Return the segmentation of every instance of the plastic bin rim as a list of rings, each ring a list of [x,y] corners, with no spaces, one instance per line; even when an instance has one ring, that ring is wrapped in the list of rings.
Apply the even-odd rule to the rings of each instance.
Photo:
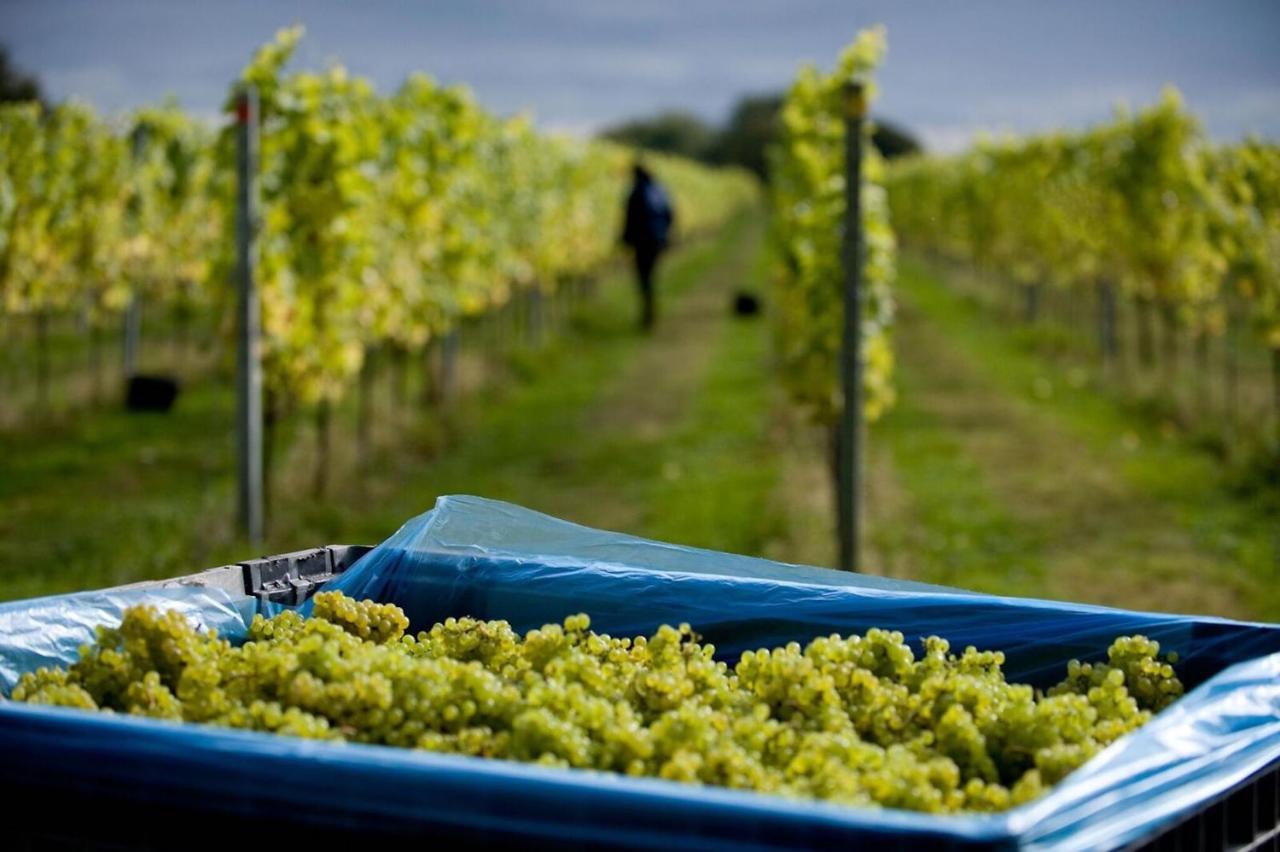
[[[43,723],[53,730],[73,725],[86,734],[96,730],[106,737],[127,737],[131,746],[157,750],[204,751],[241,754],[247,759],[268,756],[308,762],[323,767],[365,769],[373,767],[422,778],[462,775],[514,781],[533,781],[570,792],[593,792],[607,786],[623,795],[649,799],[655,808],[665,803],[700,804],[730,810],[823,821],[831,825],[858,828],[888,823],[911,831],[928,830],[986,840],[1013,838],[1012,823],[1019,813],[1030,810],[1038,801],[995,814],[936,814],[900,809],[852,805],[646,777],[635,777],[603,771],[557,768],[504,759],[475,757],[388,746],[314,740],[271,733],[118,714],[106,714],[70,708],[0,701],[0,719],[11,716],[17,723]]]

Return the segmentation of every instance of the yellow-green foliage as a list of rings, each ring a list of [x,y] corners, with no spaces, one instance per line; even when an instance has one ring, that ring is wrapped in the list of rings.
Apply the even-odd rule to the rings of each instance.
[[[1087,291],[1103,280],[1161,307],[1197,335],[1219,335],[1225,328],[1228,297],[1239,299],[1274,348],[1280,348],[1280,147],[1255,140],[1227,146],[1213,145],[1172,88],[1156,104],[1135,113],[1120,111],[1111,121],[1083,132],[984,140],[965,153],[947,157],[920,157],[893,164],[888,183],[895,224],[905,241],[1006,273],[1019,282]]]
[[[526,117],[502,119],[482,109],[463,87],[441,87],[424,75],[414,75],[388,95],[336,65],[321,71],[285,70],[303,32],[293,27],[259,50],[234,86],[251,82],[259,92],[261,122],[258,269],[266,382],[275,392],[303,403],[337,400],[349,390],[369,351],[380,346],[415,352],[466,316],[499,308],[524,289],[552,291],[564,280],[590,273],[618,250],[621,212],[634,153],[613,144],[553,138],[537,132]],[[0,105],[0,311],[15,314],[89,308],[98,312],[119,311],[135,293],[153,302],[212,302],[230,316],[234,262],[235,128],[216,133],[171,106],[144,110],[119,126],[74,103],[43,112],[37,104]],[[717,226],[756,196],[756,183],[744,173],[655,156],[652,163],[673,194],[679,228],[687,233]]]
[[[782,367],[789,391],[821,422],[834,422],[842,406],[837,369],[842,338],[843,292],[842,238],[845,212],[844,85],[854,79],[864,81],[873,97],[870,77],[885,52],[885,33],[879,28],[863,31],[841,55],[834,70],[826,74],[812,67],[803,68],[788,93],[782,109],[779,139],[771,151],[770,168],[773,229],[779,260],[775,296]],[[861,201],[865,247],[864,282],[866,298],[863,317],[864,403],[867,420],[876,420],[894,401],[890,331],[893,314],[892,284],[895,272],[896,246],[883,185],[885,165],[871,144],[868,125]]]

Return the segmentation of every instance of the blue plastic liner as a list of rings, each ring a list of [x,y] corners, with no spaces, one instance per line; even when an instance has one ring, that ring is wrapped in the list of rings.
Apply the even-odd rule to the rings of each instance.
[[[118,625],[126,608],[142,603],[181,611],[198,630],[216,630],[221,636],[244,637],[257,601],[246,597],[235,601],[222,590],[191,586],[183,587],[134,589],[122,588],[0,603],[0,694],[8,695],[23,673],[42,667],[64,666],[76,660],[80,646],[94,642],[97,625]]]
[[[728,659],[744,650],[877,626],[901,630],[912,640],[939,634],[954,644],[1005,650],[1009,678],[1043,685],[1059,679],[1069,658],[1100,658],[1114,636],[1141,631],[1180,655],[1179,672],[1195,689],[1139,731],[1125,737],[1035,802],[998,815],[940,816],[850,807],[603,774],[369,746],[319,743],[278,736],[0,703],[0,779],[53,779],[85,790],[126,787],[157,802],[203,800],[223,815],[250,806],[244,790],[251,786],[301,821],[450,827],[481,840],[519,836],[545,842],[654,848],[763,849],[842,845],[1086,849],[1120,847],[1152,834],[1280,758],[1280,630],[1277,626],[983,595],[941,587],[792,565],[653,542],[578,526],[510,505],[469,497],[450,497],[404,527],[328,587],[403,606],[417,630],[449,616],[503,617],[522,630],[587,611],[595,629],[618,635],[649,633],[662,623],[689,622]],[[140,600],[179,608],[230,637],[243,635],[248,602],[211,590],[182,588],[91,593],[0,604],[0,683],[7,692],[20,672],[45,664],[70,662],[96,624],[117,622],[122,608]]]

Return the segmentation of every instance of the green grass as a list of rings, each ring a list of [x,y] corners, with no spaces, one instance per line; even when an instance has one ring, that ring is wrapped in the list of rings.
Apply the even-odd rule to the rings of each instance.
[[[93,334],[87,333],[76,314],[63,312],[49,316],[45,354],[48,375],[47,404],[40,406],[35,377],[38,363],[37,318],[29,315],[0,318],[0,393],[7,403],[0,413],[0,431],[38,431],[51,423],[57,424],[78,416],[93,414],[121,400],[123,383],[123,318],[118,314],[103,317]],[[143,309],[137,366],[138,371],[174,375],[184,381],[206,376],[214,365],[216,322],[214,316],[206,311],[182,324],[170,311]]]
[[[909,520],[886,518],[870,526],[874,566],[884,573],[1000,594],[1033,595],[1042,591],[1042,563],[1034,530],[1022,524],[987,485],[981,465],[968,456],[951,429],[943,429],[931,414],[917,403],[916,390],[922,383],[907,359],[898,370],[900,402],[872,431],[873,451],[891,456],[897,487],[909,495],[912,510]]]
[[[950,575],[963,585],[1157,609],[1183,609],[1271,619],[1280,615],[1280,531],[1273,494],[1242,492],[1223,462],[1188,435],[1099,389],[1080,369],[1027,342],[1027,333],[994,318],[989,309],[943,283],[945,274],[910,257],[903,259],[899,288],[904,307],[898,339],[903,405],[872,433],[886,446],[910,509],[878,533],[888,549],[906,550],[907,573],[941,579],[948,575],[932,552],[942,553],[942,563],[960,561]],[[907,544],[912,537],[950,539],[954,546],[918,547]]]
[[[780,459],[770,433],[771,387],[768,379],[769,343],[761,318],[741,318],[721,324],[715,354],[696,400],[667,443],[661,478],[654,483],[650,500],[651,510],[644,534],[658,539],[754,555],[763,553],[785,532],[786,514],[771,500],[780,478]],[[748,290],[761,291],[767,274],[767,254],[760,252],[744,278]]]

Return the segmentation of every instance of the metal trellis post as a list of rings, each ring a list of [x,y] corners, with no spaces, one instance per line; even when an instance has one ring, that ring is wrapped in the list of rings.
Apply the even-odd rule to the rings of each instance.
[[[840,371],[844,402],[837,434],[839,567],[851,572],[859,570],[861,457],[863,361],[861,349],[861,326],[863,311],[863,289],[862,284],[864,245],[861,210],[863,139],[866,105],[864,84],[852,82],[845,85],[844,103],[846,180],[846,207],[843,246],[843,290],[844,318]]]
[[[260,311],[255,279],[256,266],[258,125],[259,115],[257,91],[253,86],[246,86],[239,94],[236,104],[237,165],[236,228],[236,274],[238,297],[237,322],[237,409],[236,418],[238,465],[238,517],[240,529],[252,545],[261,543],[264,531],[263,470],[263,421],[262,376],[260,358]]]

